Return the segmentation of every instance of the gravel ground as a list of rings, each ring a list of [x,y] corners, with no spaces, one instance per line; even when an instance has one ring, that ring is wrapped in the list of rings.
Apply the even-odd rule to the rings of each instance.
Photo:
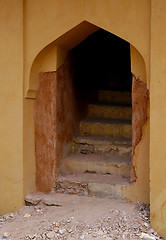
[[[127,201],[107,199],[91,197],[82,197],[71,195],[56,194],[59,203],[54,206],[49,206],[43,203],[40,203],[35,206],[25,206],[17,212],[11,213],[6,215],[0,216],[0,239],[29,239],[27,240],[34,239],[63,239],[72,240],[87,239],[101,239],[110,240],[117,239],[121,240],[125,239],[128,240],[143,239],[147,240],[156,239],[163,239],[150,227],[149,220],[149,205],[147,204],[135,203]]]

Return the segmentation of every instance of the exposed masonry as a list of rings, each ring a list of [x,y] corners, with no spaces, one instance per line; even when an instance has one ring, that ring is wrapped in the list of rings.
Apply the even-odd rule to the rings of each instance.
[[[75,194],[81,196],[87,196],[91,195],[91,194],[88,187],[88,183],[83,183],[67,181],[57,181],[56,184],[55,189],[55,193],[60,193]]]
[[[138,78],[136,78],[133,74],[132,83],[132,157],[131,176],[130,181],[133,182],[135,182],[137,178],[135,168],[133,162],[133,158],[135,154],[135,149],[139,142],[141,141],[142,137],[142,129],[147,120],[147,110],[149,98],[149,92],[147,88],[147,85]]]
[[[79,174],[61,176],[57,181],[54,190],[55,193],[75,194],[81,196],[87,196],[92,197],[90,196],[103,197],[118,199],[120,198],[122,199],[126,199],[127,197],[126,193],[126,189],[128,185],[129,184],[127,180],[122,177],[119,178],[119,176],[104,175],[86,172],[86,173],[77,175]],[[117,184],[117,181],[119,181],[119,184]]]

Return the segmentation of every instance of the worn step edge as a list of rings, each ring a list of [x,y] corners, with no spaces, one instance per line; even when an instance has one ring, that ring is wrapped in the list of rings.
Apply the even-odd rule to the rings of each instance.
[[[64,159],[63,162],[60,167],[60,173],[74,174],[75,173],[84,173],[89,172],[101,174],[108,174],[120,176],[128,178],[130,177],[131,163],[131,158],[127,157],[122,157],[117,154],[113,153],[108,155],[100,154],[73,154]]]
[[[88,116],[91,118],[101,118],[122,119],[131,120],[132,116],[132,110],[131,106],[116,105],[112,105],[96,104],[89,104],[88,107]]]
[[[80,135],[85,136],[96,136],[115,137],[122,137],[131,138],[132,134],[132,128],[131,121],[125,120],[117,120],[99,119],[93,119],[87,118],[89,119],[82,120],[80,123]]]
[[[127,125],[131,125],[132,123],[132,121],[131,120],[121,119],[111,119],[97,118],[93,119],[95,118],[90,118],[88,117],[82,120],[81,121],[81,122],[86,123],[95,123],[110,124],[118,124],[116,125],[120,124]]]
[[[126,187],[130,185],[126,178],[125,179],[118,177],[115,181],[115,177],[113,178],[109,176],[105,176],[106,178],[104,179],[102,174],[102,182],[101,179],[101,175],[97,174],[90,174],[91,180],[86,178],[89,174],[84,174],[78,175],[74,175],[60,176],[57,180],[55,188],[55,192],[59,193],[74,194],[82,196],[89,196],[104,197],[113,198],[126,199]],[[93,175],[95,175],[95,179],[94,180]],[[107,181],[104,180],[107,178]],[[108,181],[109,178],[109,183]]]
[[[112,137],[96,136],[76,136],[76,138],[75,136],[73,140],[75,143],[79,143],[86,144],[84,143],[94,144],[99,142],[103,144],[107,144],[107,143],[111,144],[115,144],[121,146],[130,146],[128,147],[132,146],[132,139],[130,138],[116,137]]]
[[[113,137],[111,138],[107,137],[88,136],[78,136],[80,137],[75,137],[73,140],[73,153],[111,153],[115,151],[118,152],[119,155],[126,155],[130,156],[131,155],[132,147],[131,139],[127,138],[119,138]]]
[[[34,192],[26,195],[24,199],[27,206],[35,206],[39,204],[43,204],[43,203],[47,205],[48,206],[53,206],[60,207],[67,206],[71,204],[71,199],[72,201],[72,203],[77,203],[79,200],[79,196],[72,196],[70,195],[67,199],[66,196],[67,195],[55,193],[49,193],[47,194],[39,192]],[[41,212],[42,214],[42,209]]]
[[[106,90],[99,90],[98,93],[98,101],[101,103],[105,102],[109,103],[126,104],[131,104],[131,92],[116,91]]]

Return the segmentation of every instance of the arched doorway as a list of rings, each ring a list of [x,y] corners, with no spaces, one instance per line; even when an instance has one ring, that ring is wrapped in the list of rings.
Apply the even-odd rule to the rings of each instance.
[[[97,29],[80,43],[69,49],[65,62],[60,66],[56,72],[47,72],[40,74],[38,94],[36,101],[36,110],[35,117],[36,130],[37,182],[38,190],[43,191],[50,191],[54,189],[58,192],[62,192],[67,191],[66,187],[62,189],[62,186],[75,184],[77,181],[79,186],[86,185],[85,189],[95,195],[107,195],[119,198],[135,199],[137,186],[130,184],[131,152],[132,149],[131,144],[132,131],[131,116],[131,85],[132,80],[130,52],[130,44],[114,35],[101,29]],[[77,189],[77,185],[74,191],[84,193],[84,189]],[[62,177],[57,180],[58,174],[67,175]],[[44,142],[41,141],[44,128]],[[103,191],[103,183],[106,190]],[[93,178],[98,179],[96,183]],[[69,192],[73,193],[71,187]],[[68,174],[69,179],[65,178]],[[43,121],[44,125],[40,123]]]

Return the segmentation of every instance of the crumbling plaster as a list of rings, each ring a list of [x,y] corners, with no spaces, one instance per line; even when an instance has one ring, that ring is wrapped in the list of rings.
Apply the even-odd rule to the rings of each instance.
[[[149,92],[147,88],[147,85],[138,78],[136,78],[133,74],[132,79],[132,159],[131,172],[130,181],[131,183],[136,181],[137,177],[136,171],[136,167],[139,163],[137,162],[138,160],[134,158],[136,146],[138,145],[142,138],[143,132],[142,128],[147,120],[147,114],[149,96]]]

